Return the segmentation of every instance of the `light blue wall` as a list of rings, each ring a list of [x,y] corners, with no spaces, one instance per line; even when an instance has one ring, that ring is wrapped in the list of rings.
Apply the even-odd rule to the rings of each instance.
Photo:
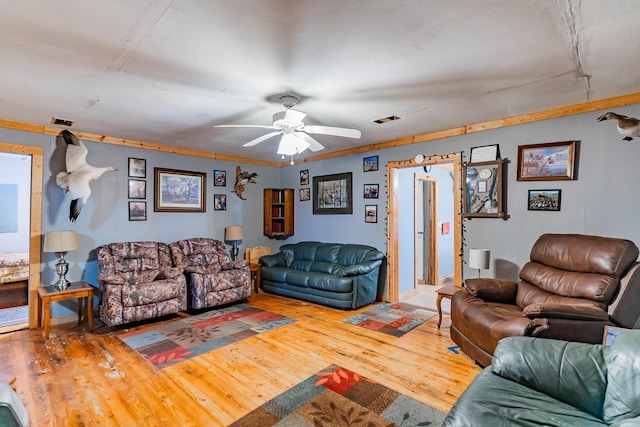
[[[222,237],[225,224],[244,225],[246,238],[243,246],[266,245],[276,249],[283,243],[311,240],[334,242],[356,242],[371,245],[386,253],[386,163],[392,161],[412,159],[416,154],[437,155],[464,151],[467,155],[472,147],[499,143],[502,157],[509,159],[506,176],[508,220],[481,218],[465,221],[465,255],[468,247],[490,248],[492,252],[491,270],[482,275],[513,278],[528,259],[531,246],[540,234],[547,232],[582,233],[627,238],[640,244],[640,230],[637,219],[640,203],[634,194],[634,184],[640,180],[640,139],[624,143],[613,122],[596,122],[603,110],[589,113],[447,138],[439,140],[307,163],[302,162],[283,169],[243,165],[243,169],[260,173],[258,184],[248,186],[245,193],[248,200],[242,201],[230,192],[236,163],[88,142],[89,162],[98,165],[115,164],[121,171],[106,174],[92,186],[94,194],[75,225],[67,219],[68,201],[51,177],[63,168],[62,153],[57,151],[55,137],[0,128],[0,141],[5,142],[40,146],[44,148],[42,231],[75,228],[80,236],[81,248],[69,254],[72,280],[83,279],[97,285],[94,249],[98,245],[114,241],[145,239],[169,241],[194,236]],[[562,141],[581,140],[578,163],[578,179],[574,181],[518,182],[516,178],[517,145]],[[207,172],[207,213],[154,213],[152,195],[154,166]],[[307,168],[313,176],[353,171],[354,215],[312,215],[312,201],[298,201],[299,171]],[[262,189],[267,187],[290,187],[295,189],[295,235],[286,241],[268,240],[262,233]],[[127,212],[127,157],[147,158],[148,218],[147,222],[129,222]],[[527,211],[527,189],[562,189],[561,212],[543,212]],[[219,188],[212,185],[212,169],[226,169],[228,176],[228,211],[212,211],[212,194]],[[53,281],[52,268],[56,261],[53,254],[43,254],[43,282]],[[364,204],[379,204],[379,218],[376,224],[364,222]],[[362,158],[378,154],[380,170],[373,172],[362,172]],[[363,184],[380,183],[379,200],[364,199],[362,195]],[[640,105],[615,108],[618,113],[640,117]],[[464,276],[478,274],[464,266]]]

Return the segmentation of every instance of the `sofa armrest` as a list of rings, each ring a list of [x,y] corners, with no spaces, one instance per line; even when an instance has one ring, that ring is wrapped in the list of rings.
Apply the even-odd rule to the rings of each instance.
[[[168,267],[160,270],[160,272],[157,278],[158,279],[162,280],[163,279],[173,279],[181,275],[184,271],[182,268],[178,267]]]
[[[522,312],[524,316],[530,319],[543,318],[552,318],[572,320],[597,321],[608,321],[608,313],[602,309],[597,307],[581,306],[553,303],[535,303],[527,306]]]
[[[248,266],[248,261],[244,259],[237,259],[239,260],[231,261],[226,263],[222,263],[221,267],[223,271],[226,270],[240,269]]]
[[[124,285],[125,281],[124,277],[118,275],[112,274],[104,274],[98,276],[98,282],[103,285]]]
[[[517,291],[517,282],[503,279],[487,278],[480,278],[476,279],[467,279],[464,284],[466,289],[471,295],[484,301],[503,303],[515,303]]]
[[[186,273],[208,274],[214,274],[219,272],[223,269],[219,263],[215,263],[217,264],[213,264],[206,266],[190,266],[185,268],[184,271]]]
[[[287,265],[286,259],[285,255],[281,252],[271,255],[266,255],[261,257],[259,261],[263,266],[268,267],[286,267]]]
[[[339,266],[335,271],[336,275],[345,277],[350,276],[354,276],[366,274],[372,271],[380,266],[381,261],[377,260],[378,261],[361,262],[363,263],[346,266]]]
[[[607,387],[607,379],[606,356],[609,349],[601,345],[597,345],[541,338],[521,337],[507,337],[500,341],[494,354],[491,367],[493,373],[502,377],[519,383],[573,406],[602,420],[602,405]]]

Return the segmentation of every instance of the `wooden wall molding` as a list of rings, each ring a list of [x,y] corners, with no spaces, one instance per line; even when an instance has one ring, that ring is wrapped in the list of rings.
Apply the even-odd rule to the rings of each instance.
[[[582,103],[499,119],[457,127],[450,129],[426,133],[339,151],[329,152],[297,160],[296,164],[307,163],[349,155],[386,149],[483,131],[585,113],[605,109],[640,103],[640,92]],[[93,134],[73,130],[74,134],[84,140],[184,155],[273,167],[285,167],[290,166],[290,162],[272,162],[199,150],[183,148],[161,144]],[[49,135],[58,135],[62,128],[48,125],[38,125],[0,119],[0,127],[5,128]]]

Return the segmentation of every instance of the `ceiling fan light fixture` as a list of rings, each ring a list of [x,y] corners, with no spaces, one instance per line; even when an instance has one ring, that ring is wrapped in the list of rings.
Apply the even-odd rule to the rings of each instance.
[[[285,130],[282,136],[278,147],[277,154],[294,156],[293,155],[301,153],[309,148],[310,144],[297,136],[292,129],[285,128]]]

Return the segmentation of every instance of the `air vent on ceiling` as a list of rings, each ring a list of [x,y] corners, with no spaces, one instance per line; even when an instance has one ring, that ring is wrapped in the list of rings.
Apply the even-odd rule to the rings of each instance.
[[[391,115],[391,116],[386,117],[375,120],[372,121],[378,124],[382,124],[397,120],[401,119],[400,118],[400,117],[395,115]]]
[[[52,124],[57,125],[65,126],[69,127],[73,125],[75,121],[71,120],[54,117],[52,117],[51,122]]]

